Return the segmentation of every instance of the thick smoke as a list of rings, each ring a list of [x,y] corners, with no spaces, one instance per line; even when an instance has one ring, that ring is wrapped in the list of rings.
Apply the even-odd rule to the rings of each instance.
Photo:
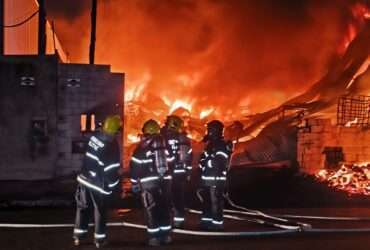
[[[289,98],[305,90],[325,73],[329,66],[341,53],[339,49],[347,35],[348,25],[352,20],[351,6],[360,1],[342,0],[279,0],[257,0],[253,1],[233,0],[106,0],[99,1],[96,61],[101,64],[111,64],[114,70],[126,72],[128,78],[127,87],[131,88],[135,85],[145,83],[144,95],[140,95],[145,100],[145,96],[165,96],[172,100],[178,97],[191,102],[195,108],[216,107],[223,113],[248,104],[250,112],[259,112],[280,104]],[[48,0],[47,4],[49,18],[56,20],[57,31],[73,62],[87,62],[88,58],[90,1],[63,1],[63,6],[56,0]],[[77,2],[79,7],[70,11],[68,6],[75,6]],[[150,110],[150,101],[147,106]]]

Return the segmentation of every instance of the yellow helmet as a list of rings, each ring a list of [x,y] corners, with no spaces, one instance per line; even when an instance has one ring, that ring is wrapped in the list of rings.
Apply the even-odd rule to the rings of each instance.
[[[169,129],[173,130],[177,132],[180,132],[183,127],[184,122],[183,121],[179,116],[173,115],[171,115],[167,117],[166,122],[166,127]]]
[[[143,134],[147,134],[152,135],[161,133],[160,132],[160,127],[157,121],[151,119],[147,121],[146,121],[143,126],[142,130]]]
[[[122,126],[122,122],[120,116],[116,115],[111,115],[106,118],[103,125],[103,128],[102,128],[105,133],[113,135],[117,133],[121,127]]]

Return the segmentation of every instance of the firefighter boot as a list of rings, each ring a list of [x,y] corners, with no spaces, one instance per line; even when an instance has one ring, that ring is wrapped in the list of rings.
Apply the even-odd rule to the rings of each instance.
[[[212,224],[210,228],[210,231],[224,231],[224,227],[223,224]]]
[[[170,235],[164,235],[161,239],[161,243],[166,244],[170,244],[172,241],[172,239]]]
[[[77,237],[73,237],[74,242],[73,240],[74,247],[75,246],[77,247],[81,245],[81,242],[79,238]]]
[[[105,247],[108,243],[108,242],[105,238],[103,239],[96,239],[94,240],[95,246],[97,249],[100,249]]]
[[[79,235],[73,235],[73,242],[74,246],[78,247],[84,244],[86,244],[87,239],[86,234],[81,234]]]
[[[156,237],[151,237],[150,239],[149,237],[148,244],[150,246],[155,247],[160,246],[161,243],[160,238]]]

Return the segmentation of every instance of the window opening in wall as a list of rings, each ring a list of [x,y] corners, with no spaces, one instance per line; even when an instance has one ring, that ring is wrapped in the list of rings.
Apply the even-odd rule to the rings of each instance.
[[[81,114],[80,119],[80,131],[83,132],[92,132],[96,130],[96,125],[95,114]]]
[[[91,131],[95,131],[96,127],[95,122],[95,116],[93,113],[90,117],[90,125]]]
[[[85,132],[86,130],[87,115],[85,114],[81,114],[80,119],[80,130],[81,132]]]
[[[17,65],[16,70],[16,74],[19,80],[19,83],[21,86],[32,87],[36,86],[36,79],[35,81],[36,70],[34,66],[30,63],[21,63]]]
[[[325,156],[325,167],[328,169],[335,169],[339,167],[340,163],[344,161],[344,157],[343,148],[341,147],[325,147],[323,151],[323,153]]]

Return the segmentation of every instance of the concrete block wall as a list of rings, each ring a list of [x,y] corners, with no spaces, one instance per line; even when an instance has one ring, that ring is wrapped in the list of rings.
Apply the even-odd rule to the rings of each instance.
[[[0,58],[0,114],[1,118],[0,127],[0,134],[1,138],[0,143],[0,180],[28,180],[52,178],[55,173],[55,161],[57,152],[56,107],[56,88],[57,76],[56,72],[57,62],[57,58],[53,56],[46,56],[42,57],[32,56],[5,56]],[[29,143],[31,123],[33,119],[44,119],[47,125],[47,132],[48,140],[46,150],[42,153],[37,151],[33,160],[30,151]],[[21,76],[31,76],[35,78],[34,87],[21,85]],[[25,65],[32,68],[31,72],[27,72]]]
[[[2,119],[0,123],[0,159],[0,180],[32,180],[49,179],[64,175],[72,174],[80,169],[83,155],[79,154],[72,154],[72,142],[76,140],[80,141],[90,136],[80,132],[80,115],[84,113],[95,113],[97,119],[113,111],[122,113],[124,80],[124,75],[119,73],[111,73],[109,65],[60,64],[55,56],[5,56],[0,58],[0,115]],[[31,120],[42,119],[46,121],[48,142],[46,149],[32,157],[30,146],[30,136]],[[26,75],[34,77],[35,87],[23,86],[20,78]],[[68,86],[70,79],[78,80],[73,83],[80,86]]]
[[[344,155],[344,162],[351,163],[370,162],[370,129],[366,129],[357,127],[344,127],[333,125],[330,119],[308,119],[306,122],[306,127],[298,132],[297,155],[297,159],[300,165],[302,171],[310,174],[314,174],[325,167],[325,156],[323,153],[325,147],[342,147]]]
[[[57,163],[59,171],[57,175],[67,175],[79,171],[82,165],[83,155],[76,153],[72,153],[72,142],[76,140],[87,140],[91,133],[82,133],[80,130],[80,120],[81,114],[94,114],[97,122],[103,119],[105,115],[111,113],[114,106],[118,103],[118,108],[114,112],[122,113],[123,97],[124,75],[120,73],[110,73],[110,66],[104,65],[68,64],[61,64],[58,71],[59,77],[59,95],[59,115],[59,119],[64,121],[58,128],[60,136],[58,139],[58,149],[59,151]],[[73,78],[75,86],[70,86]]]

